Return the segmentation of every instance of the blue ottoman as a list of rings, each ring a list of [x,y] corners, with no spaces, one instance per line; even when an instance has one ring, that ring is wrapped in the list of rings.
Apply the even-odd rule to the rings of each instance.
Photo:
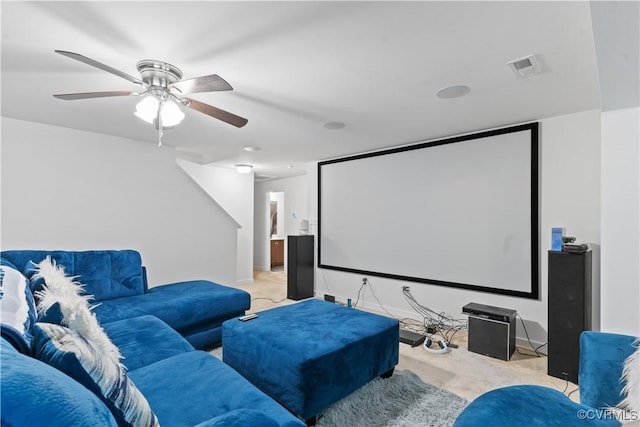
[[[301,302],[260,312],[258,318],[245,322],[234,319],[226,321],[222,326],[223,360],[259,388],[309,424],[314,424],[318,413],[378,376],[390,377],[399,357],[399,325],[397,320],[319,300],[312,299]]]

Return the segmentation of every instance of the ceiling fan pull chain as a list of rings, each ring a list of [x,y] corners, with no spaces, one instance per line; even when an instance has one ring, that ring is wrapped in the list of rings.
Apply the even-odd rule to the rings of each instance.
[[[158,127],[158,147],[162,147],[162,143],[161,139],[163,135],[163,131],[162,116],[162,109],[164,102],[165,101],[160,100],[158,107],[157,119]]]

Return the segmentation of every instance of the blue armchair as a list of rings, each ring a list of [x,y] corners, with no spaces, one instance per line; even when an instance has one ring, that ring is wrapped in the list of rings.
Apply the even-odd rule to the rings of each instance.
[[[580,426],[620,426],[621,422],[616,417],[608,408],[615,407],[624,397],[622,390],[624,383],[620,381],[625,360],[636,350],[634,343],[636,338],[631,336],[591,331],[581,333],[579,375],[580,403],[576,403],[559,391],[546,387],[534,385],[517,385],[492,390],[478,397],[465,408],[452,426],[456,427],[497,426],[521,427]]]

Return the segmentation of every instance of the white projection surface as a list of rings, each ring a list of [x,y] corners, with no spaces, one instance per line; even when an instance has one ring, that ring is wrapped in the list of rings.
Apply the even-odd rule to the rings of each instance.
[[[319,208],[319,267],[357,273],[533,298],[538,298],[538,211],[537,201],[538,123],[529,124],[322,162],[318,164]]]

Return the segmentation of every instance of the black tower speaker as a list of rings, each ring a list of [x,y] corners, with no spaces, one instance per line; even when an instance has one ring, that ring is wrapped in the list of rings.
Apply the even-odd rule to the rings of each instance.
[[[592,286],[592,254],[590,250],[582,253],[554,252],[550,251],[548,255],[548,375],[567,380],[577,384],[580,351],[579,340],[581,332],[592,328],[592,302],[591,298]]]
[[[296,300],[314,297],[314,235],[299,235],[293,236],[288,236],[287,273],[287,298]]]

